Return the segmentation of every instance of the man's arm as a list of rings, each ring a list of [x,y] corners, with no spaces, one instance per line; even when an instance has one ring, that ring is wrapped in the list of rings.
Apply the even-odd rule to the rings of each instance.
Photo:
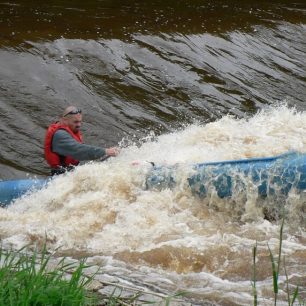
[[[106,155],[106,150],[99,147],[82,144],[76,141],[67,131],[63,130],[59,130],[54,133],[52,144],[52,151],[60,155],[65,156],[70,156],[75,159],[81,161],[98,159]]]

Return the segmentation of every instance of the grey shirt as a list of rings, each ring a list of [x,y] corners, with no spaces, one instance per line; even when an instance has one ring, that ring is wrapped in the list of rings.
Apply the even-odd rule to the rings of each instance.
[[[57,130],[53,136],[52,143],[52,151],[60,155],[65,156],[69,156],[79,161],[94,160],[103,157],[106,153],[105,149],[99,147],[88,145],[82,144],[76,141],[67,131],[61,129]]]

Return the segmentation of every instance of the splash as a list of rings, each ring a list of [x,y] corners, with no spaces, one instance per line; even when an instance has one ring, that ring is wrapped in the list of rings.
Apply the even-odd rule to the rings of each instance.
[[[257,286],[264,288],[268,277],[269,256],[266,250],[267,242],[275,253],[277,249],[279,230],[275,208],[280,204],[287,209],[286,231],[284,235],[283,249],[292,273],[299,279],[304,277],[298,269],[305,264],[305,223],[306,201],[303,193],[290,192],[281,203],[268,197],[260,201],[250,189],[245,192],[238,192],[232,197],[223,199],[213,193],[203,198],[195,196],[187,185],[187,176],[190,172],[190,165],[200,162],[215,162],[228,159],[270,156],[292,150],[305,152],[306,131],[304,125],[306,114],[283,105],[262,111],[248,119],[238,119],[227,116],[218,121],[204,125],[197,124],[191,125],[180,131],[146,139],[139,145],[131,144],[123,148],[119,156],[104,163],[94,162],[78,167],[75,171],[51,180],[46,188],[21,198],[8,208],[0,211],[0,232],[4,245],[12,245],[17,248],[29,243],[40,243],[46,239],[49,250],[58,248],[71,255],[86,254],[115,259],[135,267],[143,266],[154,279],[157,269],[166,283],[171,280],[192,291],[194,295],[209,298],[220,295],[231,300],[232,290],[244,292],[244,301],[253,299],[249,294],[251,251],[256,239],[258,245],[258,256],[265,261],[257,272],[261,280]],[[178,166],[178,182],[173,188],[146,190],[146,179],[153,169],[149,161],[169,167]],[[202,289],[189,284],[201,283]],[[267,215],[276,217],[266,220]]]
[[[195,124],[187,127],[183,130],[147,140],[139,147],[132,145],[122,149],[121,156],[106,163],[89,163],[79,167],[74,172],[57,178],[51,181],[47,188],[18,200],[15,204],[1,213],[1,234],[9,240],[30,241],[47,236],[55,247],[101,250],[105,254],[132,249],[137,251],[150,249],[163,237],[180,235],[188,230],[187,222],[201,222],[213,213],[223,213],[224,220],[233,220],[252,221],[264,218],[264,210],[276,204],[271,204],[268,197],[259,206],[252,192],[246,193],[237,193],[233,199],[219,199],[215,194],[203,199],[195,198],[187,187],[186,175],[190,173],[189,165],[200,162],[207,162],[254,157],[272,156],[291,150],[306,152],[306,129],[304,125],[306,114],[283,105],[267,109],[248,119],[237,119],[227,116],[218,121],[204,125]],[[145,179],[151,170],[151,164],[144,161],[152,161],[160,165],[186,165],[180,168],[181,183],[174,188],[161,191],[145,189]],[[303,196],[292,192],[285,200],[290,215],[305,221],[305,200]],[[133,163],[137,158],[139,162],[137,166]],[[100,246],[102,240],[104,245]]]

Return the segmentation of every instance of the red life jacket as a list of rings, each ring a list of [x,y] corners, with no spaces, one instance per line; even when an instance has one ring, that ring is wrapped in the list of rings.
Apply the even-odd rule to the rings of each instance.
[[[44,148],[45,158],[50,166],[50,167],[54,168],[65,167],[72,166],[70,165],[77,166],[80,162],[76,160],[69,156],[61,156],[55,152],[52,151],[52,140],[54,135],[57,130],[62,129],[66,130],[74,139],[80,143],[82,143],[82,137],[81,132],[74,133],[67,125],[59,124],[61,123],[57,122],[50,125],[47,131],[45,139],[45,144]]]

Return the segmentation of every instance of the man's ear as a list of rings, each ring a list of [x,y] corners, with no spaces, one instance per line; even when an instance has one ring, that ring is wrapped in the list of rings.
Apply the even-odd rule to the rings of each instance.
[[[61,120],[62,125],[63,124],[67,124],[68,122],[68,118],[62,117]]]

